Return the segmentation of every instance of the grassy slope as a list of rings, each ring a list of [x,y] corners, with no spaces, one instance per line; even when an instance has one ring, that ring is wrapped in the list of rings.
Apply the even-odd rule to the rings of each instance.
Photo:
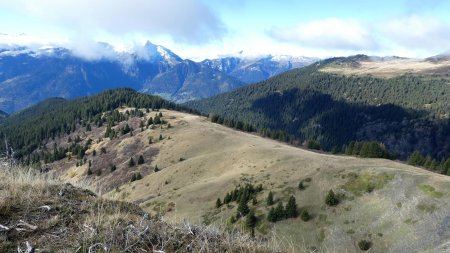
[[[325,67],[321,71],[351,76],[352,75],[359,75],[363,76],[367,75],[371,75],[384,78],[390,78],[406,74],[419,74],[430,75],[443,74],[448,73],[450,66],[450,61],[446,60],[438,61],[425,60],[401,58],[398,58],[385,61],[375,61],[368,59],[359,61],[358,66],[345,65],[335,65]]]
[[[107,193],[108,197],[133,201],[146,210],[176,220],[187,219],[195,223],[201,222],[226,223],[230,216],[235,213],[236,204],[216,210],[214,206],[217,197],[222,197],[240,183],[251,182],[255,184],[263,183],[264,191],[258,197],[257,214],[260,218],[257,233],[261,236],[282,238],[283,246],[296,249],[305,248],[317,248],[328,251],[338,251],[359,252],[357,245],[358,240],[366,239],[373,242],[372,252],[413,252],[420,251],[439,252],[443,250],[450,235],[449,227],[450,207],[450,178],[393,161],[377,159],[368,159],[322,154],[292,147],[282,143],[226,128],[209,122],[206,118],[177,112],[162,110],[165,119],[174,127],[144,131],[136,130],[133,138],[128,135],[112,141],[105,139],[92,148],[107,147],[108,152],[114,152],[114,159],[122,161],[115,172],[111,173],[106,169],[102,169],[102,175],[88,177],[102,185],[107,185],[115,180],[121,181],[120,188]],[[265,205],[265,198],[269,190],[275,191],[275,197],[285,203],[290,194],[295,195],[299,208],[308,210],[314,217],[305,223],[298,218],[279,222],[274,225],[264,220],[268,209]],[[75,162],[66,160],[52,165],[56,168],[62,167],[61,175],[71,180],[85,179],[86,166],[75,168]],[[148,149],[159,150],[147,158],[144,165],[128,168],[126,162],[131,154],[136,157]],[[345,196],[341,204],[336,207],[327,207],[323,202],[329,188]],[[126,182],[135,171],[140,171],[146,176],[141,180],[131,183]],[[313,178],[304,192],[297,189],[299,181],[308,177]],[[95,140],[104,133],[104,129],[95,129],[85,135]],[[150,134],[155,141],[161,133],[165,139],[149,145],[147,139]],[[137,130],[140,119],[135,118],[128,122]],[[92,156],[89,150],[87,159],[102,160],[102,155]],[[132,147],[124,157],[120,158],[123,150]],[[156,173],[152,170],[156,164],[162,170]],[[154,116],[152,112],[144,118]],[[375,188],[370,193],[367,188]]]
[[[190,224],[186,222],[175,224],[166,222],[158,218],[150,217],[136,205],[124,202],[107,200],[98,197],[90,191],[54,180],[42,174],[36,174],[35,171],[17,167],[12,167],[0,162],[0,252],[25,252],[27,243],[31,244],[37,252],[213,252],[272,252],[276,249],[267,244],[251,240],[248,236],[237,233],[224,233],[216,228]]]

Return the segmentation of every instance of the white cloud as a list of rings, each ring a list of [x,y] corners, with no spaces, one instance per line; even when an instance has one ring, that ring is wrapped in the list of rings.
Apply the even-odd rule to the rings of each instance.
[[[380,23],[378,27],[378,31],[382,36],[384,38],[392,43],[396,47],[412,50],[417,50],[421,51],[438,53],[446,51],[450,48],[450,24],[445,23],[435,18],[430,17],[410,16],[401,18],[395,19]]]
[[[361,53],[375,55],[394,55],[410,57],[426,57],[448,51],[450,48],[450,24],[437,18],[424,16],[415,16],[413,15],[379,21],[368,24],[355,20],[331,18],[303,23],[297,25],[293,27],[273,28],[269,31],[268,35],[276,40],[300,47],[306,50],[317,52],[321,51],[326,54],[331,55],[340,55]]]
[[[44,46],[61,45],[68,42],[60,37],[57,37],[49,35],[41,36],[35,36],[27,34],[12,34],[0,33],[0,48],[7,48],[21,46],[25,46],[34,49]]]
[[[327,48],[331,50],[349,50],[372,49],[376,48],[377,44],[372,34],[370,28],[355,20],[351,20],[334,18],[329,18],[327,19],[313,21],[306,23],[302,23],[294,27],[280,28],[273,28],[269,31],[269,35],[278,40],[290,42],[299,44],[300,46],[314,48]]]
[[[321,57],[344,56],[361,53],[372,55],[393,55],[409,57],[426,57],[448,51],[450,47],[450,22],[437,17],[413,15],[374,21],[370,23],[355,19],[329,18],[309,21],[285,27],[272,27],[268,32],[264,27],[255,29],[245,28],[236,32],[231,25],[229,34],[221,21],[203,0],[129,0],[125,2],[102,0],[87,0],[69,1],[47,0],[34,1],[20,0],[10,1],[0,0],[0,9],[17,13],[8,19],[0,16],[0,48],[11,44],[38,48],[42,46],[61,46],[71,49],[78,56],[89,59],[112,59],[117,57],[117,51],[133,51],[140,55],[146,50],[143,46],[147,40],[166,47],[183,58],[201,60],[242,51],[251,56],[272,54],[301,55]],[[415,0],[414,6],[425,4],[426,0]],[[99,41],[110,43],[113,48],[103,46]],[[441,4],[444,0],[433,0],[435,4],[433,8],[437,8],[437,3]],[[24,21],[19,20],[15,22],[14,17],[26,17]],[[224,8],[229,4],[224,2],[220,6]],[[40,21],[34,24],[30,20]],[[1,34],[2,31],[11,35]],[[26,34],[11,34],[14,32]]]
[[[13,1],[7,0],[0,0],[0,8],[17,12],[30,16],[40,21],[48,22],[53,25],[74,31],[85,36],[89,36],[102,32],[120,35],[137,32],[149,35],[155,35],[164,34],[169,35],[178,41],[190,43],[205,43],[211,40],[220,39],[226,31],[222,22],[209,7],[200,0],[132,0],[122,1],[100,0],[79,0],[75,1],[45,0],[36,1],[20,0]]]
[[[101,59],[116,60],[118,59],[118,54],[116,50],[110,45],[105,43],[97,43],[89,40],[85,40],[80,39],[72,42],[67,47],[71,49],[72,53],[76,56],[89,60],[97,60]]]

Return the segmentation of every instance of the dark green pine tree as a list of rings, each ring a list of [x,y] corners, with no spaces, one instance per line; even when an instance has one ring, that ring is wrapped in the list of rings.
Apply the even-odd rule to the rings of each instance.
[[[89,166],[87,173],[87,175],[92,175],[93,173],[90,167]]]
[[[338,199],[333,191],[333,190],[330,189],[330,190],[327,195],[325,201],[326,204],[330,206],[335,206],[339,204],[339,199]]]
[[[424,164],[425,160],[425,159],[422,154],[418,151],[416,149],[411,155],[408,160],[408,164],[415,166],[422,166]]]
[[[257,205],[258,202],[256,196],[254,196],[252,200],[252,204],[253,206]]]
[[[128,163],[128,166],[131,167],[135,166],[135,163],[133,158],[131,157]]]
[[[155,164],[154,172],[158,172],[159,170],[158,166],[156,165]]]
[[[275,212],[276,220],[278,221],[284,219],[286,216],[285,210],[283,206],[282,201],[279,201],[277,207],[276,205]]]
[[[251,210],[248,214],[245,221],[246,226],[251,230],[251,236],[254,237],[254,230],[256,226],[257,222],[257,217],[255,215],[254,210]]]
[[[161,124],[161,120],[159,116],[155,116],[155,117],[153,121],[153,125],[154,124],[156,125]]]
[[[302,211],[300,215],[300,217],[303,221],[307,222],[306,221],[310,220],[311,217],[309,213],[307,212],[309,211],[303,210]]]
[[[429,155],[428,154],[424,160],[424,164],[423,166],[428,169],[431,169],[433,162],[433,160],[431,156]]]
[[[149,126],[153,124],[153,119],[154,118],[150,117],[147,122],[147,126]]]
[[[256,189],[257,192],[261,192],[263,189],[263,188],[262,184],[259,184]]]
[[[246,216],[249,212],[250,210],[247,203],[248,199],[244,198],[241,198],[240,202],[239,200],[239,204],[237,210],[237,217],[242,217]]]
[[[292,195],[289,199],[287,204],[286,205],[285,214],[287,218],[294,218],[298,216],[298,211],[295,197],[293,196]]]
[[[275,222],[277,221],[276,212],[275,214],[275,209],[272,207],[269,211],[267,216],[267,220],[271,222]]]
[[[272,191],[270,191],[267,198],[266,202],[268,206],[270,206],[274,204],[274,200]]]
[[[139,165],[144,164],[144,159],[142,155],[140,155],[138,159],[138,163]]]
[[[450,176],[450,158],[449,158],[444,162],[443,163],[442,167],[443,166],[444,173],[446,172],[447,175]]]
[[[216,203],[216,208],[220,208],[222,205],[221,199],[219,198],[217,198]]]
[[[231,202],[232,201],[232,197],[230,193],[227,193],[224,198],[224,204],[227,204]]]

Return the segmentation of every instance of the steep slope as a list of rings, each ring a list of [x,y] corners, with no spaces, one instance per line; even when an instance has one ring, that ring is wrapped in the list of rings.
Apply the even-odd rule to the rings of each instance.
[[[207,114],[212,113],[224,119],[241,121],[253,125],[262,133],[273,136],[279,132],[291,140],[300,143],[310,140],[318,141],[324,150],[345,150],[345,145],[355,140],[375,140],[383,143],[390,150],[405,160],[415,149],[426,155],[430,155],[438,160],[450,158],[450,149],[448,145],[450,133],[450,123],[448,119],[450,115],[450,90],[448,72],[439,72],[445,65],[436,64],[424,71],[413,69],[406,72],[402,71],[417,65],[412,64],[402,70],[399,63],[393,64],[399,59],[372,59],[366,56],[353,56],[355,57],[329,59],[305,68],[293,70],[279,75],[261,83],[248,86],[204,100],[190,102],[185,105]],[[385,66],[389,71],[383,73],[397,74],[389,77],[377,77],[375,72],[380,72],[373,66]],[[426,67],[431,63],[422,62]]]
[[[370,252],[445,252],[448,248],[450,209],[450,178],[393,161],[380,159],[366,159],[317,153],[297,148],[272,140],[241,132],[215,124],[200,116],[165,110],[145,112],[142,108],[143,115],[130,116],[128,120],[120,122],[111,129],[119,132],[128,123],[133,133],[124,133],[110,139],[105,137],[106,127],[93,126],[91,130],[79,129],[69,135],[72,140],[80,137],[80,144],[93,140],[85,152],[85,158],[67,158],[45,165],[45,169],[66,180],[73,182],[92,180],[96,189],[106,193],[108,197],[132,201],[153,214],[158,214],[170,219],[219,224],[231,228],[246,230],[244,217],[230,224],[230,217],[235,217],[238,204],[233,201],[219,208],[215,208],[217,197],[222,199],[239,185],[262,185],[262,191],[256,194],[256,201],[247,205],[255,211],[257,219],[255,231],[258,237],[270,238],[275,234],[282,246],[296,251],[313,250],[339,252],[361,252],[359,243],[365,239],[371,246]],[[301,217],[286,219],[274,223],[266,220],[271,207],[266,205],[266,198],[270,190],[275,194],[275,207],[278,202],[286,203],[290,196],[295,196],[299,211],[307,211],[310,215],[309,220],[303,221]],[[324,201],[330,188],[336,193],[341,202],[336,206],[327,206]],[[69,145],[67,135],[47,143],[47,147]],[[161,113],[164,124],[152,124],[141,127],[141,123],[157,117]],[[134,112],[133,108],[119,108],[121,113]],[[135,163],[130,164],[131,157]],[[300,181],[303,187],[299,189]]]
[[[0,50],[0,109],[9,113],[15,112],[28,107],[50,97],[62,97],[68,99],[95,94],[107,89],[127,87],[152,94],[156,94],[173,101],[184,102],[189,100],[205,98],[221,93],[233,90],[250,82],[264,80],[271,76],[296,67],[300,67],[312,63],[313,59],[285,57],[281,58],[270,57],[260,58],[251,61],[235,58],[240,64],[230,69],[216,64],[218,62],[227,62],[229,58],[195,62],[187,59],[183,59],[165,47],[148,42],[143,46],[127,51],[117,51],[111,46],[105,43],[99,43],[94,51],[87,55],[82,57],[75,52],[64,48],[43,48],[35,50],[21,47]]]

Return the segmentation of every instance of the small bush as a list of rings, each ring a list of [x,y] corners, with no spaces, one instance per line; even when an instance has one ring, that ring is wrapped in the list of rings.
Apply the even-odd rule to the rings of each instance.
[[[145,162],[143,157],[141,154],[138,159],[138,164],[140,165],[145,163],[143,162]]]
[[[219,197],[216,202],[216,208],[220,208],[222,205],[221,199]]]
[[[301,181],[298,186],[299,191],[300,190],[303,190],[307,188],[305,186],[303,182],[304,181]]]
[[[311,215],[307,212],[309,211],[303,210],[300,215],[300,218],[304,221],[306,222],[310,220],[311,219]]]
[[[129,163],[128,161],[128,166],[131,167],[135,166],[135,163],[133,158],[130,158]]]
[[[267,198],[266,202],[268,206],[270,206],[274,204],[273,194],[272,191],[270,191]]]
[[[320,150],[321,148],[321,147],[320,143],[314,140],[308,140],[306,144],[307,148],[310,149]]]
[[[142,179],[142,175],[138,172],[138,173],[133,174],[130,180],[130,182],[134,182],[135,181],[140,180]]]
[[[372,246],[372,242],[367,240],[362,240],[358,242],[358,246],[361,250],[365,251],[369,250]]]
[[[339,200],[334,193],[333,190],[330,190],[326,197],[325,202],[328,206],[335,206],[339,204]]]

